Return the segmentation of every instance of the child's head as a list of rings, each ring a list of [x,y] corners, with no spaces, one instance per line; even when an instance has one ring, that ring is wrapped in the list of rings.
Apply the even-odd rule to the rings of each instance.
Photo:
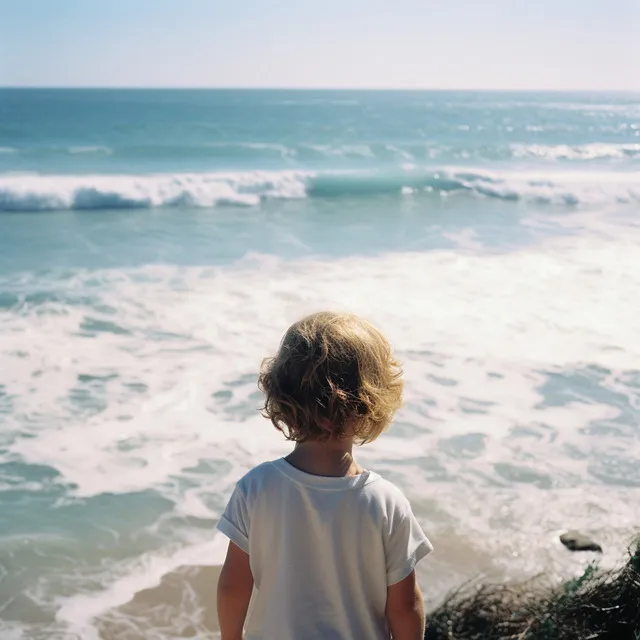
[[[361,443],[372,442],[387,428],[402,401],[402,370],[394,358],[389,344],[382,334],[367,322],[353,315],[321,312],[302,319],[291,326],[285,335],[276,356],[265,361],[259,379],[259,386],[266,396],[264,414],[289,439],[297,442],[334,440],[350,437]]]

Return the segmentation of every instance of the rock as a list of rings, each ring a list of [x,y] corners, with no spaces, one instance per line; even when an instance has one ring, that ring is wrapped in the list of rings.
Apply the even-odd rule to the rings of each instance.
[[[575,531],[570,531],[560,536],[560,540],[565,547],[572,551],[589,551],[601,553],[603,552],[602,547],[596,542],[587,536]]]

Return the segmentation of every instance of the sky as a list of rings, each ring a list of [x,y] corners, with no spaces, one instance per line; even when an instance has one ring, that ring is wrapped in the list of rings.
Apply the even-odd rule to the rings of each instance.
[[[0,0],[0,86],[380,88],[610,90],[640,90],[640,0],[40,0]]]

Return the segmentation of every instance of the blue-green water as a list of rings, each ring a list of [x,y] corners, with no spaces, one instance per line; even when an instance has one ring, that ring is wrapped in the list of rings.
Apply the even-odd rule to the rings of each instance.
[[[560,529],[581,526],[603,540],[607,563],[619,557],[640,517],[640,349],[636,322],[640,289],[640,95],[429,92],[0,90],[0,637],[5,638],[85,638],[174,637],[210,628],[201,610],[213,595],[172,573],[181,565],[217,565],[221,556],[214,525],[235,480],[250,466],[287,448],[260,415],[254,378],[261,359],[275,348],[285,327],[303,313],[327,307],[364,313],[390,336],[406,369],[407,403],[390,433],[361,451],[362,460],[402,486],[439,551],[420,576],[429,599],[478,571],[515,576],[541,571],[564,574],[580,567],[554,540]],[[117,608],[168,574],[179,585],[141,605]]]

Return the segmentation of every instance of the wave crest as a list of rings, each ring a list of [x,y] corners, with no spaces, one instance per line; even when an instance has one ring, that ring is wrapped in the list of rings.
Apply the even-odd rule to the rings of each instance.
[[[304,172],[250,172],[237,174],[173,174],[142,176],[32,176],[10,176],[0,177],[0,211],[40,211],[73,209],[124,209],[186,206],[197,207],[212,207],[220,203],[250,206],[258,204],[262,198],[293,198],[305,196]]]
[[[517,158],[533,158],[549,160],[608,160],[612,159],[625,160],[630,160],[640,159],[640,144],[623,144],[591,143],[583,145],[528,145],[516,144],[511,147],[513,156]]]
[[[503,200],[574,206],[640,202],[640,172],[516,172],[453,168],[426,169],[406,164],[403,170],[392,172],[360,172],[258,171],[238,173],[166,174],[143,176],[126,175],[116,176],[66,176],[10,175],[0,176],[0,211],[31,211],[125,209],[165,207],[213,207],[219,204],[255,206],[265,199],[366,197],[409,194],[439,196],[462,195]]]

